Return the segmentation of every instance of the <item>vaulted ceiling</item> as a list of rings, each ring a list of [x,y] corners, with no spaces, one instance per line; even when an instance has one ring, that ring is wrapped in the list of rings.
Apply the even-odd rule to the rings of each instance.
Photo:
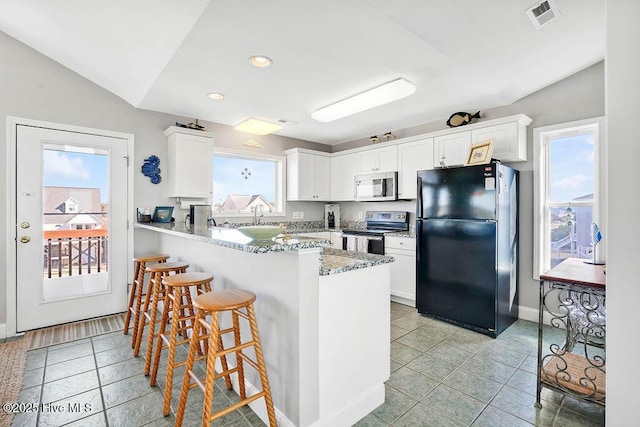
[[[537,0],[444,1],[424,0],[326,0],[314,2],[303,0],[192,0],[185,2],[170,0],[62,0],[46,2],[39,0],[0,0],[0,30],[19,40],[115,94],[135,107],[233,125],[249,117],[288,121],[277,134],[327,144],[335,144],[446,118],[453,112],[477,110],[506,105],[604,59],[605,25],[603,0],[555,0],[561,16],[537,30],[524,12]],[[403,76],[417,86],[416,92],[407,98],[325,124],[310,118],[314,110]],[[251,55],[266,55],[274,61],[269,68],[255,68],[247,62]],[[207,95],[212,92],[225,93],[224,101],[211,100]]]

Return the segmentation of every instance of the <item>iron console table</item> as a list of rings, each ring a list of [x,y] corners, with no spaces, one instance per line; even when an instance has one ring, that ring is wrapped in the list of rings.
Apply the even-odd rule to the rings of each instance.
[[[585,263],[583,259],[569,258],[540,276],[540,288],[538,338],[537,391],[535,407],[541,408],[540,395],[543,386],[572,396],[576,398],[604,405],[606,396],[606,351],[605,347],[606,329],[606,302],[605,297],[606,279],[604,266]],[[545,314],[550,317],[551,327],[566,329],[565,343],[551,343],[543,353],[543,320]]]

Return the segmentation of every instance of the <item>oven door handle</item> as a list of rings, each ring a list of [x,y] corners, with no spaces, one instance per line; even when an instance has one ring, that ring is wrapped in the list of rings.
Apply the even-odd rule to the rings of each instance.
[[[379,241],[384,239],[384,237],[380,236],[366,236],[368,240],[374,240]]]

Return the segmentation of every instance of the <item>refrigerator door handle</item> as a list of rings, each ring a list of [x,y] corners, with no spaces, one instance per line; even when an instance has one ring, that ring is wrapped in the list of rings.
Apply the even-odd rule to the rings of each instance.
[[[417,207],[416,218],[422,218],[423,211],[422,190],[422,179],[418,174],[417,179]]]
[[[423,220],[418,218],[416,220],[415,232],[416,238],[416,262],[418,263],[420,260],[420,255],[421,251],[420,251],[422,230]]]

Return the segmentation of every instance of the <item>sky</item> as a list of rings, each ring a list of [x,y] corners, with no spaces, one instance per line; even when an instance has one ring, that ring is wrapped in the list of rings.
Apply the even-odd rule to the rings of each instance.
[[[276,171],[276,163],[272,161],[226,157],[217,155],[213,161],[213,172],[214,178],[213,199],[214,203],[223,203],[228,194],[235,194],[248,195],[261,194],[266,197],[268,201],[275,202]]]
[[[90,188],[100,188],[101,202],[108,203],[108,155],[90,154],[48,150],[43,150],[43,186],[50,186]]]
[[[550,197],[552,202],[560,202],[569,201],[590,194],[594,193],[594,138],[593,134],[582,135],[552,139],[550,149]]]

